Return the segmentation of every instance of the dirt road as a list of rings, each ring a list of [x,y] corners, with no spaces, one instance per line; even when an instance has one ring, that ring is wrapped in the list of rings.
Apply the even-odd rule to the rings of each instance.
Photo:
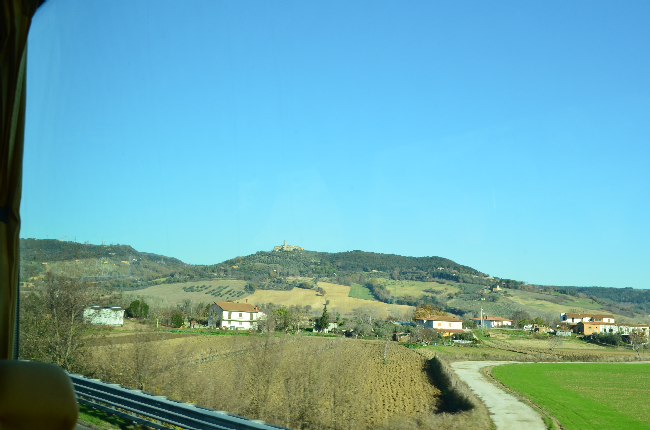
[[[535,410],[521,402],[514,396],[507,393],[490,382],[487,377],[480,373],[479,369],[484,367],[510,363],[506,361],[485,362],[481,361],[451,362],[451,367],[461,380],[467,384],[471,389],[484,403],[491,414],[492,419],[498,430],[546,430],[547,428],[540,416]]]

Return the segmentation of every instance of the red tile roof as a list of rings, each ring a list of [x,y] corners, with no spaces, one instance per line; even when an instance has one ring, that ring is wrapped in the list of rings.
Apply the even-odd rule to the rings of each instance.
[[[482,318],[487,321],[508,321],[512,322],[512,320],[500,317],[496,317],[492,316],[493,317],[485,316]],[[475,318],[471,318],[471,320],[481,320],[480,316]]]
[[[449,316],[433,316],[429,315],[429,316],[422,318],[417,318],[417,320],[422,320],[427,321],[427,320],[431,321],[435,321],[456,322],[462,322],[462,320]]]
[[[260,312],[254,307],[248,303],[244,303],[222,302],[215,302],[214,303],[219,306],[222,310],[227,311],[251,312]]]

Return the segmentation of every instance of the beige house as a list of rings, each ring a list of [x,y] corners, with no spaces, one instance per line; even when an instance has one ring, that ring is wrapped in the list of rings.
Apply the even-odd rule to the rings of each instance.
[[[219,302],[215,302],[209,307],[208,318],[208,327],[217,328],[239,329],[248,330],[253,329],[257,327],[257,321],[264,313],[259,311],[257,307],[255,307],[248,303]]]
[[[613,333],[623,335],[628,335],[637,330],[639,330],[644,333],[645,337],[649,337],[650,327],[645,324],[626,324],[620,323],[598,322],[580,322],[574,327],[574,332],[587,335],[605,333]]]
[[[458,332],[462,332],[462,320],[453,317],[447,316],[435,316],[429,315],[425,318],[420,318],[416,319],[416,324],[424,327],[434,329],[440,332],[444,335],[450,335]]]

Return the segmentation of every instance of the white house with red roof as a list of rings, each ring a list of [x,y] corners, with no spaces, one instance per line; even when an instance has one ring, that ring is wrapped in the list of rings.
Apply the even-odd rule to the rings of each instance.
[[[426,317],[416,319],[416,324],[428,328],[434,329],[440,332],[444,335],[450,335],[459,332],[463,332],[462,327],[462,320],[449,316],[433,315],[429,315]]]
[[[481,328],[485,328],[508,327],[512,327],[512,320],[500,317],[484,315],[482,321],[480,317],[472,318],[470,319],[476,322]]]
[[[220,302],[215,302],[210,306],[208,314],[208,326],[215,328],[242,329],[247,330],[257,328],[257,321],[264,313],[258,310],[258,308],[253,306],[246,301],[246,303]]]

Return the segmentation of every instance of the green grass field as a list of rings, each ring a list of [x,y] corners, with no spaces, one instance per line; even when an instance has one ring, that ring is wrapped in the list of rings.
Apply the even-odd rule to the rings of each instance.
[[[409,281],[407,280],[397,280],[381,279],[380,283],[386,287],[390,291],[391,295],[398,296],[410,296],[419,297],[426,294],[431,295],[433,294],[424,290],[435,291],[444,294],[450,293],[454,294],[460,290],[455,284],[442,284],[435,282]]]
[[[561,423],[566,430],[598,429],[606,430],[617,429],[650,429],[650,404],[647,400],[650,395],[650,364],[570,363],[550,363],[548,364],[517,364],[498,366],[491,371],[494,377],[506,385],[542,407]]]
[[[371,300],[375,300],[368,288],[359,284],[352,283],[350,290],[349,297],[360,299]]]

